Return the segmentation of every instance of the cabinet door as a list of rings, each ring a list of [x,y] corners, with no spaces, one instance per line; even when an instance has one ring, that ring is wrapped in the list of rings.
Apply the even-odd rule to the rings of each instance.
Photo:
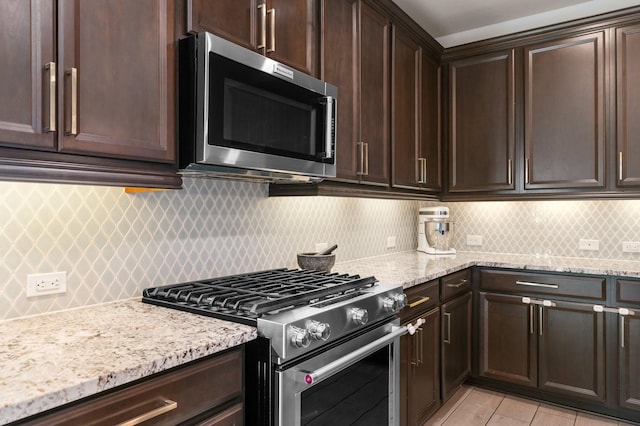
[[[442,305],[441,343],[442,375],[442,400],[446,401],[456,389],[470,374],[471,366],[471,294],[470,292],[447,303]]]
[[[538,304],[539,366],[539,389],[576,397],[597,402],[605,402],[605,347],[604,343],[605,329],[604,313],[593,312],[593,305],[570,304],[572,306],[543,307]]]
[[[257,50],[263,33],[261,28],[257,27],[258,17],[263,12],[258,10],[258,3],[262,4],[263,0],[187,0],[187,31],[194,33],[208,31],[251,50]]]
[[[420,120],[419,112],[420,106],[420,69],[422,52],[418,43],[408,34],[400,28],[394,26],[392,44],[392,83],[391,92],[392,104],[391,111],[392,117],[391,121],[392,133],[391,144],[392,154],[392,183],[393,187],[417,188],[422,178],[422,160],[419,161],[419,129],[418,124]]]
[[[640,119],[640,81],[638,77],[640,73],[640,24],[616,29],[616,73],[617,125],[617,182],[619,186],[640,186]]]
[[[640,380],[637,379],[640,377],[640,318],[637,316],[619,316],[619,334],[620,338],[619,343],[619,371],[618,375],[619,385],[619,406],[640,412]]]
[[[0,143],[4,145],[39,147],[51,149],[55,149],[55,74],[51,74],[53,69],[45,66],[55,61],[54,0],[3,0],[0,4],[0,50],[3,59],[0,69]],[[53,77],[53,91],[50,82]]]
[[[525,189],[582,188],[600,188],[604,186],[605,133],[604,109],[605,105],[604,34],[600,32],[593,34],[524,47],[525,79]]]
[[[362,181],[368,183],[388,186],[390,178],[389,173],[389,93],[389,38],[390,24],[387,18],[363,1],[361,5],[359,38],[360,44],[360,100],[358,110],[360,117],[360,150],[364,150],[364,166],[363,174],[359,175]]]
[[[489,378],[531,387],[537,387],[537,336],[535,330],[534,306],[523,304],[521,296],[515,296],[480,292],[479,297],[479,375]]]
[[[493,55],[485,55],[453,62],[450,66],[450,155],[449,192],[455,192],[515,190],[513,175],[515,144],[514,85],[514,54],[511,50]]]
[[[58,68],[59,116],[58,122],[59,148],[63,152],[88,154],[116,158],[147,160],[170,163],[175,160],[174,114],[175,69],[174,0],[107,0],[96,2],[73,0],[60,0],[58,12],[58,28],[59,64]]]
[[[426,420],[437,408],[440,402],[439,361],[439,350],[440,310],[436,308],[421,317],[426,322],[419,327],[414,335],[406,335],[401,338],[401,383],[400,398],[401,404],[406,402],[406,415],[401,409],[401,425],[414,425],[423,424]]]
[[[392,98],[391,119],[392,137],[391,141],[392,157],[392,186],[413,189],[428,189],[437,191],[440,187],[440,166],[439,113],[439,66],[427,56],[426,52],[412,36],[401,28],[394,26],[392,42]]]
[[[322,48],[324,52],[331,52],[324,55],[322,63],[322,79],[338,88],[338,118],[336,122],[336,171],[337,179],[351,181],[356,181],[359,164],[359,147],[357,143],[359,139],[359,95],[360,91],[359,80],[359,45],[357,37],[359,25],[359,0],[326,0],[324,6]]]
[[[424,159],[426,171],[425,180],[421,187],[431,191],[438,192],[442,190],[442,150],[441,127],[441,68],[438,60],[427,55],[423,48],[421,60],[420,89],[419,132],[419,157]]]
[[[268,18],[270,22],[267,26],[270,33],[267,37],[267,55],[275,60],[289,65],[306,73],[314,76],[318,76],[319,50],[319,25],[320,17],[319,0],[267,0]]]

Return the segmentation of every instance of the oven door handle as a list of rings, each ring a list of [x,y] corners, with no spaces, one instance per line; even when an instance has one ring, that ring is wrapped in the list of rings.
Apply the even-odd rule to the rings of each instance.
[[[355,363],[387,345],[396,339],[406,334],[414,334],[416,330],[424,321],[423,319],[418,319],[415,325],[410,323],[404,326],[400,327],[393,326],[392,330],[389,334],[366,345],[349,354],[313,371],[300,371],[303,373],[304,381],[307,385],[311,385],[317,382],[321,381],[330,376]]]

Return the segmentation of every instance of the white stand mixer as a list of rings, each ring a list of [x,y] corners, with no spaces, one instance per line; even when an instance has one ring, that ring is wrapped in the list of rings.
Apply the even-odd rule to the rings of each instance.
[[[442,206],[436,207],[427,207],[419,209],[418,239],[418,246],[417,250],[428,254],[437,255],[454,255],[457,251],[450,246],[450,242],[453,226],[453,222],[449,221],[449,211],[448,207]]]

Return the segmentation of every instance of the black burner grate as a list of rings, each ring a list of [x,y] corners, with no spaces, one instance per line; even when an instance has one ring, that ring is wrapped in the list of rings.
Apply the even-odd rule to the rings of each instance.
[[[197,281],[150,288],[143,290],[143,302],[175,308],[238,322],[255,325],[256,319],[265,313],[307,304],[314,301],[343,294],[356,289],[373,286],[377,281],[374,277],[362,278],[358,275],[334,274],[305,270],[275,269],[270,270]]]

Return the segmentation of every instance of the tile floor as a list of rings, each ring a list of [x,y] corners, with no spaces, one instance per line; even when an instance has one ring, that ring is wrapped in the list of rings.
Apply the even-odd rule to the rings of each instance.
[[[617,421],[604,417],[600,417],[557,407],[534,401],[508,395],[502,393],[469,386],[462,386],[435,414],[424,426],[496,426],[500,425],[511,426],[529,425],[538,426],[625,426],[632,424]]]

